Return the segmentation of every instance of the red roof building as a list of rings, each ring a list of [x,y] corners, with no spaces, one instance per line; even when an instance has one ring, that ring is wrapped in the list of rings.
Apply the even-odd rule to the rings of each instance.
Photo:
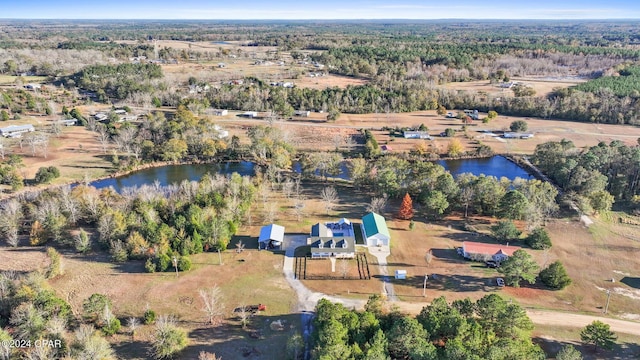
[[[491,259],[500,262],[513,255],[514,252],[521,249],[522,247],[497,244],[491,244],[467,241],[463,243],[462,249],[464,257],[474,260],[489,260]]]

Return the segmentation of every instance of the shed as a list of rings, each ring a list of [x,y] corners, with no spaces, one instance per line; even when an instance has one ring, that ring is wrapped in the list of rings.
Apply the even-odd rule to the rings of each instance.
[[[390,234],[385,221],[385,218],[378,214],[372,212],[362,217],[363,227],[362,225],[363,232],[363,236],[365,239],[367,246],[389,246],[390,240]]]
[[[276,224],[271,224],[265,226],[261,228],[260,234],[258,239],[259,247],[267,249],[280,247],[282,245],[284,238],[284,227]]]
[[[405,271],[407,270],[396,270],[395,273],[395,279],[402,279],[402,280],[406,279],[407,272]]]

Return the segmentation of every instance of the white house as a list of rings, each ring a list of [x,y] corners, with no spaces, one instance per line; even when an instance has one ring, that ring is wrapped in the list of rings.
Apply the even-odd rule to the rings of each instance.
[[[260,234],[258,240],[260,248],[268,249],[277,248],[282,246],[284,235],[285,227],[275,224],[271,224],[261,228]]]
[[[240,116],[250,118],[254,118],[258,116],[258,113],[254,111],[248,111],[241,114],[240,115]]]
[[[295,116],[308,117],[310,116],[310,111],[298,110],[297,109],[294,113]]]
[[[362,219],[362,224],[363,236],[365,240],[367,246],[389,246],[390,242],[390,234],[385,221],[384,217],[378,214],[372,212],[366,215]]]
[[[338,258],[351,258],[355,257],[355,237],[310,237],[308,241],[312,258],[327,258],[331,257]]]
[[[403,134],[405,139],[426,139],[430,140],[431,136],[425,131],[404,131]]]
[[[31,132],[35,131],[35,129],[33,125],[12,125],[4,128],[0,128],[0,135],[4,137],[20,137],[22,133]]]
[[[228,110],[224,109],[214,109],[213,111],[213,115],[218,116],[224,116],[228,115]]]

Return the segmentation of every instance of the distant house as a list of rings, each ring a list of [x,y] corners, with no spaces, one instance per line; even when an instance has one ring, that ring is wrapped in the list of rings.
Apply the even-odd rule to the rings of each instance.
[[[390,234],[385,221],[384,217],[378,214],[372,212],[366,215],[362,219],[362,225],[363,235],[365,242],[367,246],[389,246],[390,242]]]
[[[275,224],[271,224],[261,228],[260,234],[258,240],[259,248],[268,249],[279,248],[282,244],[284,239],[284,235],[285,227]]]
[[[218,138],[223,139],[221,138],[226,138],[229,136],[229,132],[226,130],[225,130],[218,125],[214,125],[213,128],[217,133]]]
[[[479,114],[478,110],[464,110],[465,115],[469,116],[470,118],[474,120],[478,120],[479,118]]]
[[[248,111],[239,115],[239,116],[244,117],[250,118],[254,118],[258,116],[258,113],[254,111]]]
[[[523,133],[509,132],[505,132],[503,135],[504,138],[526,139],[527,139],[535,137],[534,136],[534,134],[530,133]]]
[[[34,91],[41,90],[41,86],[42,87],[40,84],[31,83],[24,85],[24,87],[25,89]]]
[[[227,65],[223,62],[221,62],[217,64],[218,68],[225,68],[226,66]]]
[[[355,238],[353,226],[349,220],[343,218],[336,222],[320,223],[313,225],[310,232],[310,236],[307,240],[307,244],[310,245],[310,250],[312,258],[325,258],[329,257],[344,258],[351,258],[355,257]]]
[[[310,116],[310,111],[298,110],[297,109],[294,113],[295,116],[308,117]]]
[[[63,119],[65,120],[60,120],[59,123],[65,126],[73,126],[77,124],[77,119]]]
[[[403,136],[404,134],[404,138],[409,139],[426,139],[430,140],[431,136],[425,131],[404,131]]]
[[[462,247],[462,256],[468,259],[485,261],[488,260],[493,260],[499,262],[503,261],[514,254],[513,253],[521,248],[517,246],[513,246],[497,244],[491,244],[475,242],[465,241]]]
[[[224,109],[217,109],[213,110],[213,115],[218,116],[224,116],[228,115],[228,110]]]
[[[4,128],[0,128],[0,135],[4,137],[21,137],[22,134],[27,132],[31,132],[35,131],[35,129],[33,125],[12,125]]]

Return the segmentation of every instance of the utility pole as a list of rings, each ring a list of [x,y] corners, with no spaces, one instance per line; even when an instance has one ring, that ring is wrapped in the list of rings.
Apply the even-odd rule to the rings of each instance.
[[[178,277],[178,260],[176,256],[173,256],[172,260],[176,273],[176,277]]]
[[[607,314],[609,305],[610,298],[611,292],[610,290],[607,290],[607,298],[605,307],[604,312],[604,314]]]
[[[427,273],[424,278],[423,291],[423,297],[426,297],[426,289],[427,285],[428,275]]]

